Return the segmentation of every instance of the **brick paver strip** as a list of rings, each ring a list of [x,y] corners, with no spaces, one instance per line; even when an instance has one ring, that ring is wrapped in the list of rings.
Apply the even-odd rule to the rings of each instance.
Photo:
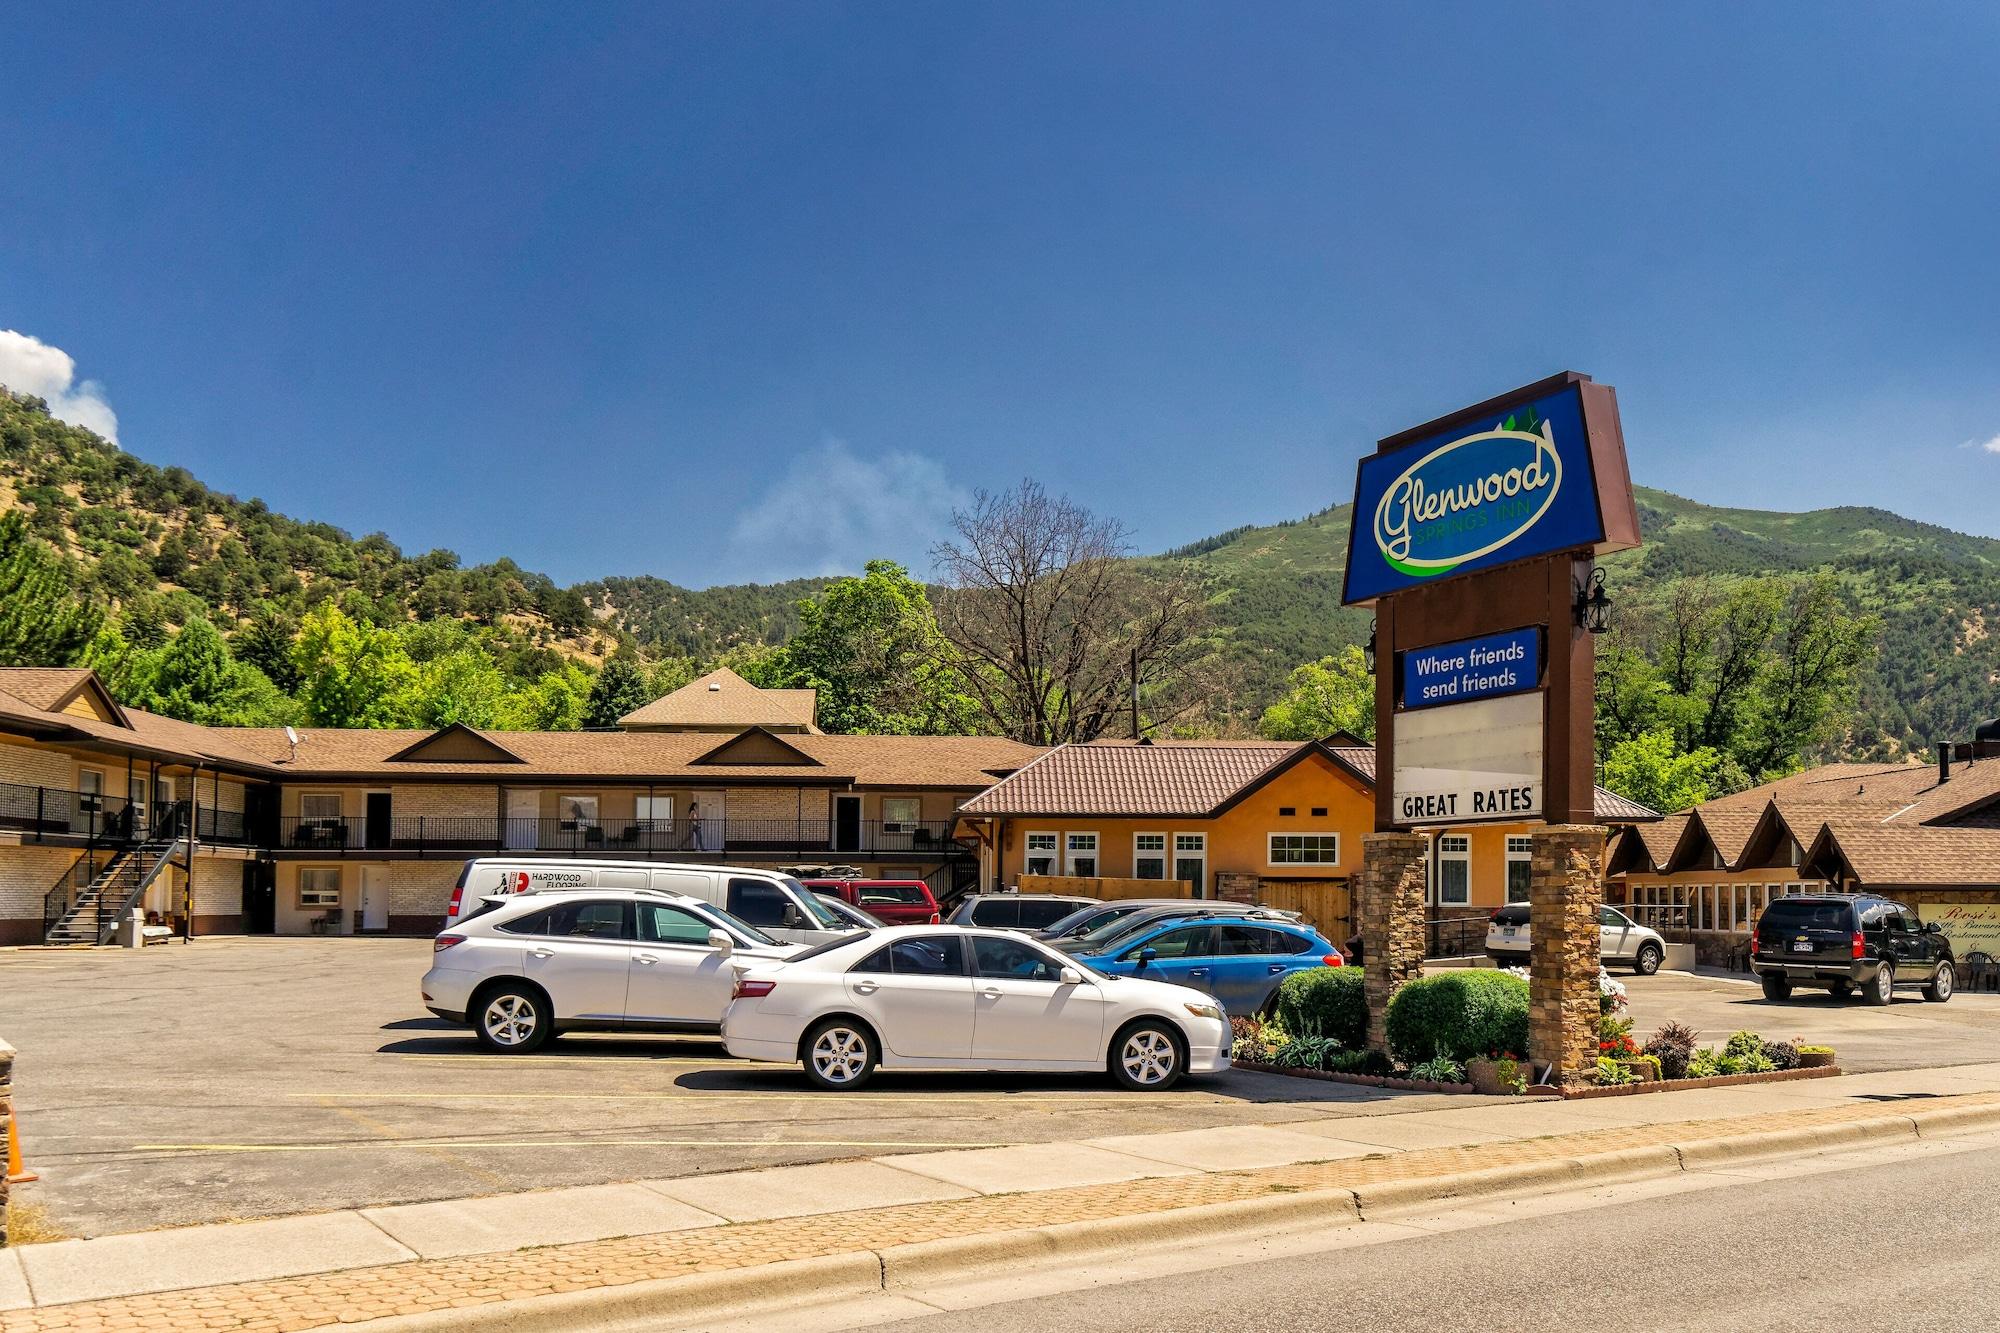
[[[395,1315],[414,1314],[895,1246],[912,1241],[1004,1232],[1253,1199],[1268,1194],[1360,1187],[1662,1145],[1692,1137],[1709,1140],[1762,1131],[1825,1126],[1895,1115],[1899,1103],[1883,1102],[1578,1132],[1464,1147],[1428,1149],[1265,1169],[1152,1178],[1123,1183],[923,1203],[546,1247],[458,1259],[418,1261],[293,1278],[214,1286],[0,1313],[0,1333],[92,1333],[154,1328],[285,1333]],[[2000,1105],[2000,1093],[1922,1098],[1922,1109]]]

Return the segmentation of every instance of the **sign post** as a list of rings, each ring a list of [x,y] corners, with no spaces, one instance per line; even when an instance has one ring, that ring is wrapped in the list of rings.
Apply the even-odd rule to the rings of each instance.
[[[1531,895],[1534,1028],[1557,1075],[1576,1074],[1581,976],[1588,933],[1591,1013],[1595,1015],[1595,902],[1576,866],[1601,876],[1602,832],[1595,823],[1593,638],[1583,613],[1596,557],[1641,544],[1614,390],[1568,371],[1387,437],[1358,466],[1343,602],[1373,607],[1376,621],[1377,835],[1456,825],[1540,822],[1556,841],[1535,851],[1538,874],[1552,885]],[[1363,939],[1369,967],[1408,932],[1391,932],[1391,939]],[[1588,898],[1590,922],[1550,919],[1556,903],[1575,916]],[[1412,960],[1382,958],[1399,976],[1412,970]],[[1393,866],[1361,881],[1393,882]],[[1378,837],[1383,855],[1404,844]]]

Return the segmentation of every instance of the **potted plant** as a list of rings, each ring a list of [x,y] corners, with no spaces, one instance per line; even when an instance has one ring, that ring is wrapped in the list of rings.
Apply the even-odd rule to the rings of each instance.
[[[1525,1090],[1526,1082],[1520,1060],[1511,1053],[1492,1052],[1488,1057],[1471,1059],[1466,1065],[1466,1075],[1476,1092],[1491,1095],[1510,1093],[1517,1094]]]
[[[1833,1066],[1835,1062],[1835,1052],[1832,1047],[1821,1045],[1796,1045],[1799,1068],[1820,1068]]]

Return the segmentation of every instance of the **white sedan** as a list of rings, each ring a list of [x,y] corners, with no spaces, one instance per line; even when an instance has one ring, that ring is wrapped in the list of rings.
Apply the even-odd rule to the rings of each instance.
[[[434,940],[433,965],[420,984],[424,1004],[434,1015],[472,1027],[482,1044],[494,1051],[526,1054],[565,1030],[714,1034],[732,994],[738,970],[799,952],[701,900],[649,890],[600,889],[489,898]]]
[[[779,964],[762,964],[743,971],[721,1024],[725,1046],[738,1057],[802,1064],[810,1081],[832,1091],[859,1087],[877,1069],[1108,1071],[1126,1088],[1164,1090],[1186,1073],[1217,1073],[1229,1068],[1230,1024],[1213,997],[1192,988],[1134,978],[1111,978],[1013,931],[908,925],[822,945]]]

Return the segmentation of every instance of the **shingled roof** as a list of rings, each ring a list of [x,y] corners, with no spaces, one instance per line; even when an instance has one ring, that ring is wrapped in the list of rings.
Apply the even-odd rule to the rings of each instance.
[[[1918,887],[2000,887],[2000,829],[1886,825],[1882,823],[1834,820],[1824,825],[1802,862],[1804,872],[1871,891],[1897,890]]]
[[[1099,741],[1058,746],[1005,781],[967,802],[960,813],[967,816],[1210,817],[1309,753],[1321,753],[1371,790],[1376,777],[1374,748],[1309,742],[1163,740],[1142,744],[1126,741]],[[1598,787],[1596,805],[1599,818],[1611,822],[1655,820],[1660,816],[1649,808]]]
[[[730,730],[758,726],[773,730],[816,731],[816,690],[811,688],[768,689],[756,686],[727,668],[719,668],[619,719],[619,726],[629,729],[673,729]]]

